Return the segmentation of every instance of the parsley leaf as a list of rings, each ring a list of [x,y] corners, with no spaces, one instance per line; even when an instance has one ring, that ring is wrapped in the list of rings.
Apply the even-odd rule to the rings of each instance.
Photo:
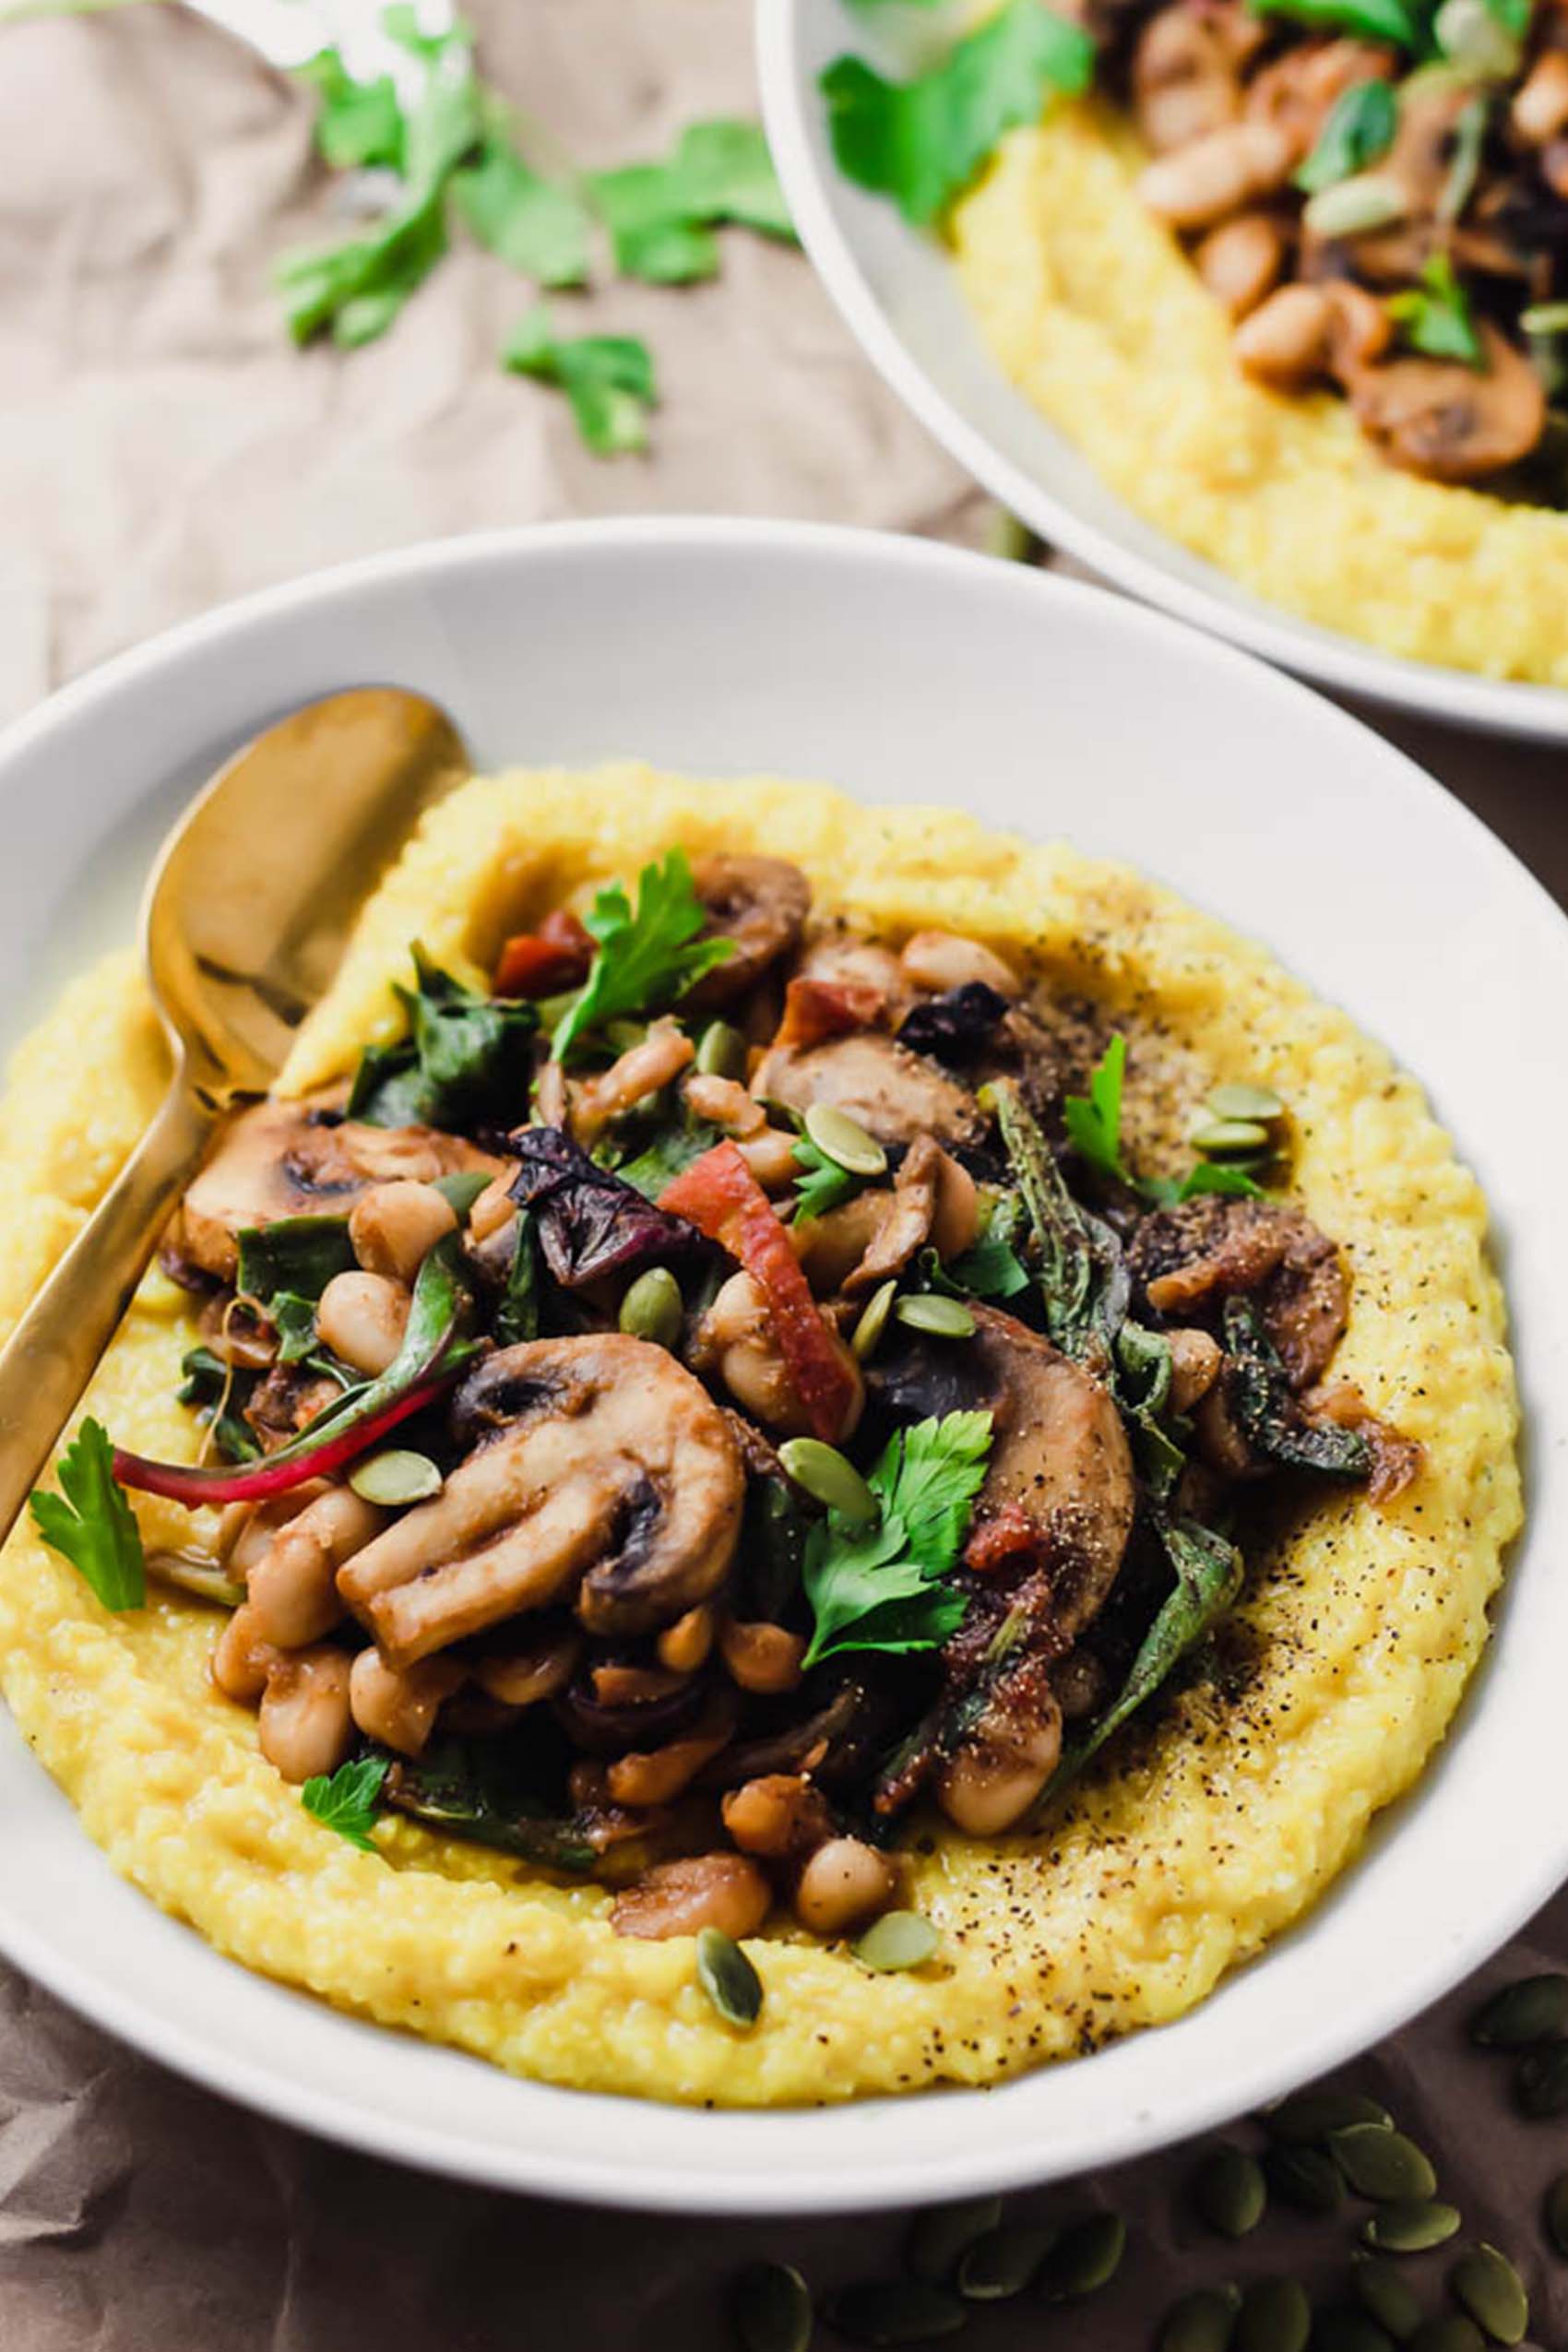
[[[1090,1076],[1088,1096],[1066,1096],[1063,1104],[1063,1118],[1070,1141],[1089,1166],[1124,1184],[1132,1182],[1122,1160],[1120,1144],[1122,1103],[1126,1055],[1125,1039],[1119,1033],[1113,1036]]]
[[[1397,123],[1397,104],[1392,85],[1379,78],[1352,85],[1336,101],[1322,126],[1313,148],[1294,175],[1294,185],[1311,195],[1364,170],[1384,153],[1393,141]]]
[[[395,85],[388,75],[365,83],[350,77],[338,48],[330,45],[298,67],[296,77],[316,89],[320,107],[313,131],[317,149],[329,167],[341,170],[401,166],[403,148],[403,118]]]
[[[417,986],[394,990],[410,1016],[410,1035],[396,1044],[364,1049],[347,1104],[347,1116],[383,1127],[425,1124],[454,1129],[488,1123],[511,1125],[524,1115],[531,1075],[531,1041],[538,1026],[537,1010],[528,1001],[481,996],[430,962],[417,942],[412,949]]]
[[[330,1775],[317,1775],[304,1781],[300,1800],[308,1813],[367,1853],[375,1850],[370,1833],[377,1817],[389,1763],[386,1757],[367,1756],[345,1763]]]
[[[529,314],[514,331],[502,354],[504,366],[555,386],[565,392],[584,444],[598,456],[643,451],[647,446],[647,413],[658,401],[653,360],[646,345],[637,339],[597,336],[565,339],[556,338],[547,313],[541,307]]]
[[[1088,35],[1038,0],[1009,0],[993,17],[959,42],[934,69],[904,84],[889,82],[859,56],[840,56],[821,77],[835,158],[847,177],[864,188],[891,196],[915,225],[929,225],[968,186],[1007,130],[1038,121],[1051,93],[1081,94],[1093,77],[1094,49]]]
[[[704,221],[734,223],[784,241],[794,242],[794,229],[764,132],[758,124],[742,120],[714,118],[687,125],[677,146],[673,164],[695,216]]]
[[[1390,42],[1419,55],[1425,45],[1420,12],[1407,0],[1248,0],[1253,13],[1261,16],[1277,15],[1317,30],[1345,31],[1376,42]]]
[[[1467,295],[1455,275],[1452,260],[1444,251],[1432,255],[1420,271],[1420,284],[1389,297],[1384,304],[1389,316],[1401,329],[1407,348],[1435,359],[1455,361],[1476,368],[1484,366],[1484,350],[1472,317]]]
[[[476,163],[457,171],[452,181],[452,194],[459,212],[478,242],[513,267],[547,288],[578,287],[588,281],[591,215],[575,191],[534,174],[505,137],[489,137]]]
[[[794,1205],[796,1218],[805,1220],[826,1214],[845,1202],[861,1189],[861,1180],[824,1154],[804,1133],[798,1137],[792,1148],[792,1158],[804,1173],[796,1180]]]
[[[719,223],[734,222],[780,239],[793,239],[793,231],[763,131],[753,123],[720,118],[688,125],[668,161],[636,165],[598,175],[592,183],[595,198],[609,229],[617,267],[625,275],[658,283],[689,283],[717,274],[719,251],[711,229]]]
[[[60,1494],[35,1492],[29,1498],[31,1515],[46,1544],[71,1562],[107,1610],[123,1611],[143,1606],[146,1596],[144,1551],[139,1528],[125,1494],[113,1475],[112,1444],[101,1422],[86,1418],[75,1440],[60,1455],[57,1469]]]
[[[881,1506],[881,1517],[870,1530],[850,1526],[834,1512],[814,1525],[807,1538],[802,1574],[815,1621],[804,1665],[856,1649],[900,1653],[939,1647],[964,1621],[966,1597],[943,1581],[956,1564],[968,1525],[973,1500],[983,1481],[993,1431],[989,1412],[955,1412],[895,1433],[867,1479]]]
[[[735,951],[729,939],[699,937],[707,919],[683,850],[674,847],[660,863],[651,862],[640,873],[635,913],[624,887],[616,883],[598,891],[585,925],[598,945],[587,979],[555,1028],[551,1045],[552,1058],[564,1061],[586,1033],[613,1018],[663,1009]]]
[[[1028,1289],[1030,1277],[1014,1245],[1023,1238],[1028,1220],[1023,1203],[1016,1193],[1004,1193],[996,1198],[981,1233],[969,1249],[946,1264],[935,1287],[947,1287],[983,1300],[1005,1300]]]

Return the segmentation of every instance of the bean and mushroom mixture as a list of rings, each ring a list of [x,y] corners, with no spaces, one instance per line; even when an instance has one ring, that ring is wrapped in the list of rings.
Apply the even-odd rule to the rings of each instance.
[[[1185,242],[1199,275],[1234,321],[1235,360],[1251,378],[1280,391],[1337,386],[1372,445],[1392,466],[1444,483],[1468,483],[1541,505],[1568,505],[1568,6],[1552,0],[1090,0],[1103,86],[1131,112],[1154,157],[1139,181],[1144,201]]]
[[[150,1568],[230,1607],[211,1659],[218,1688],[258,1714],[261,1752],[319,1814],[362,1842],[380,1810],[612,1888],[622,1934],[754,1933],[777,1905],[823,1937],[858,1932],[900,1902],[899,1840],[923,1806],[978,1838],[1023,1828],[1179,1666],[1241,1587],[1241,1505],[1261,1481],[1362,1481],[1381,1503],[1416,1475],[1420,1458],[1332,1369],[1350,1290],[1341,1253],[1288,1198],[1289,1107],[1241,1074],[1218,1073],[1180,1173],[1140,1174],[1125,1154],[1121,1096],[1158,1052],[1016,968],[981,941],[931,930],[894,941],[814,920],[805,875],[782,860],[676,852],[506,944],[483,990],[416,956],[400,1041],[366,1050],[350,1087],[241,1111],[191,1186],[163,1247],[164,1268],[204,1302],[182,1395],[207,1430],[196,1467],[113,1455],[123,1484],[222,1510],[215,1550],[162,1554]]]

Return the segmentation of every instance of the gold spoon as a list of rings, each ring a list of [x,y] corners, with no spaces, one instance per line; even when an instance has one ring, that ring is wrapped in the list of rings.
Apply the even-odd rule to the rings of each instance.
[[[112,1336],[218,1121],[242,1099],[265,1092],[286,1057],[295,1029],[333,978],[356,911],[423,811],[469,764],[459,732],[440,707],[415,693],[371,687],[334,695],[294,712],[252,742],[217,774],[160,850],[142,912],[146,973],[174,1057],[170,1088],[157,1116],[0,1352],[0,1538],[9,1532]]]

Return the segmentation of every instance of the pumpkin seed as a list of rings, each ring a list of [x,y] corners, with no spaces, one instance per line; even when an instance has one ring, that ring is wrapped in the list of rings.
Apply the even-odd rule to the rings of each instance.
[[[1467,2315],[1460,2313],[1443,2313],[1426,2320],[1410,2340],[1410,2352],[1484,2352],[1484,2339],[1479,2327]]]
[[[852,1351],[858,1361],[867,1362],[874,1352],[885,1328],[897,1292],[897,1279],[887,1279],[873,1292],[855,1326],[850,1342]]]
[[[1040,2292],[1051,2301],[1068,2301],[1090,2295],[1108,2286],[1120,2266],[1126,2244],[1126,2224],[1119,2213],[1102,2212],[1088,2215],[1069,2227],[1058,2239],[1046,2259],[1038,2282]]]
[[[618,1320],[621,1333],[672,1349],[680,1337],[683,1315],[683,1303],[679,1285],[668,1268],[657,1266],[647,1269],[630,1285],[622,1301]]]
[[[955,2283],[961,2297],[973,2301],[1007,2299],[1021,2293],[1034,2278],[1056,2238],[1053,2226],[1013,2224],[992,2228],[970,2246],[958,2263]]]
[[[1284,2143],[1296,2144],[1324,2142],[1332,2132],[1367,2122],[1392,2129],[1392,2118],[1380,2104],[1361,2093],[1330,2087],[1315,2087],[1293,2096],[1265,2114],[1263,2120],[1272,2138]]]
[[[877,1518],[882,1506],[853,1464],[838,1449],[813,1437],[796,1437],[788,1441],[778,1448],[778,1459],[792,1482],[854,1527],[868,1526]]]
[[[1372,2316],[1358,2308],[1340,2306],[1314,2314],[1312,2336],[1312,2352],[1393,2352],[1394,2340]]]
[[[960,1301],[935,1293],[911,1293],[897,1299],[893,1309],[897,1320],[909,1327],[932,1336],[956,1339],[972,1336],[976,1327],[973,1317]]]
[[[969,2246],[1000,2224],[1003,2200],[995,2195],[961,2201],[917,2213],[911,2223],[905,2249],[905,2267],[912,2276],[932,2284],[947,2284]]]
[[[1568,2038],[1568,1975],[1539,1975],[1515,1981],[1491,1996],[1471,2020],[1470,2034],[1472,2041],[1484,2048],[1515,2050]]]
[[[1568,330],[1568,301],[1552,301],[1528,306],[1520,313],[1520,324],[1528,336],[1553,336]]]
[[[1202,2217],[1217,2233],[1238,2239],[1254,2228],[1262,2218],[1267,2201],[1266,2184],[1260,2166],[1241,2149],[1224,2144],[1205,2161],[1193,2180],[1193,2199]]]
[[[1480,0],[1443,0],[1431,27],[1443,56],[1467,72],[1489,79],[1507,79],[1518,71],[1521,54],[1519,42]]]
[[[1282,2144],[1268,2150],[1263,2162],[1270,2193],[1299,2211],[1316,2215],[1332,2214],[1341,2207],[1345,2199],[1345,2181],[1337,2167],[1324,2152],[1313,2146]]]
[[[481,1194],[486,1190],[493,1180],[488,1170],[456,1170],[433,1181],[433,1188],[445,1199],[460,1221],[464,1219]]]
[[[869,1180],[885,1173],[888,1162],[883,1146],[854,1120],[830,1103],[813,1103],[804,1113],[804,1131],[811,1141],[826,1158],[849,1173]]]
[[[1538,2120],[1568,2112],[1568,2042],[1544,2046],[1527,2052],[1520,2060],[1514,2076],[1515,2104],[1526,2116]]]
[[[1255,1084],[1241,1082],[1227,1082],[1214,1087],[1206,1099],[1205,1108],[1218,1119],[1259,1122],[1266,1124],[1283,1118],[1286,1109],[1284,1101],[1274,1090]]]
[[[1268,1147],[1271,1140],[1267,1128],[1257,1122],[1236,1120],[1204,1120],[1189,1130],[1189,1140],[1195,1148],[1213,1158],[1263,1151]]]
[[[695,1966],[698,1978],[717,2011],[729,2024],[744,2029],[754,2025],[761,2011],[764,1989],[757,1971],[740,1945],[716,1927],[705,1927],[697,1935]]]
[[[436,1464],[422,1454],[411,1450],[388,1449],[361,1459],[349,1473],[349,1482],[355,1494],[374,1504],[393,1507],[414,1503],[439,1493],[444,1479]]]
[[[810,2293],[799,2271],[786,2264],[761,2261],[747,2265],[737,2274],[731,2293],[731,2309],[734,2335],[742,2352],[808,2352],[814,2324]]]
[[[695,1067],[700,1074],[737,1079],[743,1075],[746,1063],[746,1042],[741,1032],[723,1019],[715,1019],[705,1029],[696,1048]]]
[[[861,1966],[876,1973],[898,1972],[921,1966],[936,1953],[940,1940],[936,1928],[921,1914],[909,1910],[893,1910],[884,1913],[851,1945],[852,1954]]]
[[[1303,220],[1314,237],[1330,240],[1356,236],[1404,219],[1410,209],[1410,196],[1394,175],[1368,171],[1347,178],[1313,193],[1304,209]]]
[[[948,2290],[929,2282],[907,2278],[856,2282],[832,2297],[826,2311],[831,2326],[852,2342],[873,2346],[899,2346],[956,2333],[967,2324],[968,2315],[964,2303]]]
[[[1422,2320],[1421,2301],[1405,2275],[1395,2265],[1376,2256],[1359,2251],[1354,2256],[1351,2274],[1352,2287],[1360,2303],[1391,2338],[1403,2343],[1415,2334]]]
[[[1449,2282],[1457,2300],[1494,2343],[1515,2347],[1524,2337],[1529,2322],[1529,2300],[1525,2286],[1513,2263],[1497,2249],[1484,2242],[1467,2250],[1455,2265]]]
[[[1550,2243],[1557,2253],[1568,2260],[1568,2172],[1557,2177],[1547,2190],[1543,2208],[1544,2227]]]
[[[1361,2232],[1363,2242],[1377,2252],[1420,2253],[1446,2241],[1456,2233],[1462,2217],[1454,2206],[1434,2199],[1388,2202],[1368,2218]]]
[[[1200,2288],[1182,2299],[1166,2316],[1158,2338],[1158,2352],[1228,2352],[1234,2332],[1241,2301],[1240,2290],[1228,2284],[1220,2287]]]
[[[1407,2202],[1432,2197],[1437,2187],[1436,2173],[1425,2153],[1401,2133],[1374,2124],[1357,2124],[1331,2134],[1328,2147],[1354,2191],[1377,2202]]]
[[[1312,2311],[1309,2298],[1300,2280],[1277,2276],[1253,2282],[1243,2294],[1233,2340],[1236,2352],[1306,2352],[1312,2327]]]

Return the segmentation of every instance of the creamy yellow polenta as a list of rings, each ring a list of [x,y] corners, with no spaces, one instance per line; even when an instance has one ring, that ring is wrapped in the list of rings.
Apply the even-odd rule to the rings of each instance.
[[[956,210],[952,231],[961,280],[986,339],[1005,374],[1078,446],[1110,486],[1144,517],[1267,600],[1398,655],[1507,678],[1568,685],[1568,514],[1504,503],[1478,492],[1423,481],[1392,469],[1367,444],[1345,402],[1330,393],[1280,397],[1245,380],[1231,355],[1229,323],[1167,230],[1144,206],[1134,184],[1146,156],[1129,125],[1095,103],[1054,111],[1041,126],[1012,134],[981,184]]]
[[[472,781],[437,810],[371,903],[337,984],[301,1036],[284,1083],[299,1089],[342,1071],[390,1022],[388,988],[417,935],[441,961],[483,972],[505,932],[677,842],[693,853],[747,846],[796,858],[814,878],[819,909],[893,934],[933,923],[980,933],[1069,987],[1095,992],[1134,1028],[1154,1017],[1195,1072],[1265,1080],[1293,1107],[1305,1206],[1348,1253],[1355,1302],[1337,1363],[1427,1454],[1418,1482],[1382,1514],[1359,1492],[1332,1496],[1254,1569],[1218,1673],[1124,1739],[1044,1840],[981,1847],[947,1833],[913,1861],[912,1898],[942,1929],[940,1962],[915,1975],[880,1977],[791,1931],[754,1945],[767,1990],[761,2023],[743,2036],[720,2024],[693,1978],[691,1944],[618,1940],[601,1891],[546,1883],[522,1867],[386,1822],[369,1856],[316,1823],[257,1752],[255,1716],[214,1694],[206,1667],[219,1621],[201,1605],[159,1591],[144,1611],[113,1618],[27,1527],[0,1553],[0,1680],[18,1722],[119,1870],[229,1954],[352,2010],[555,2082],[691,2101],[779,2103],[992,2079],[1183,2011],[1306,1907],[1357,1850],[1372,1815],[1409,1784],[1444,1730],[1486,1635],[1488,1601],[1519,1515],[1515,1396],[1499,1288],[1483,1254],[1484,1204],[1408,1076],[1258,948],[1127,870],[996,835],[951,811],[861,808],[828,790],[757,780],[704,786],[630,766]],[[163,1049],[127,956],[82,978],[16,1058],[0,1118],[0,1331],[9,1324],[145,1124],[163,1080]],[[89,1408],[134,1447],[188,1456],[197,1432],[172,1396],[193,1325],[184,1296],[150,1274],[93,1387]],[[173,1505],[137,1499],[150,1543],[189,1540],[192,1522]]]

